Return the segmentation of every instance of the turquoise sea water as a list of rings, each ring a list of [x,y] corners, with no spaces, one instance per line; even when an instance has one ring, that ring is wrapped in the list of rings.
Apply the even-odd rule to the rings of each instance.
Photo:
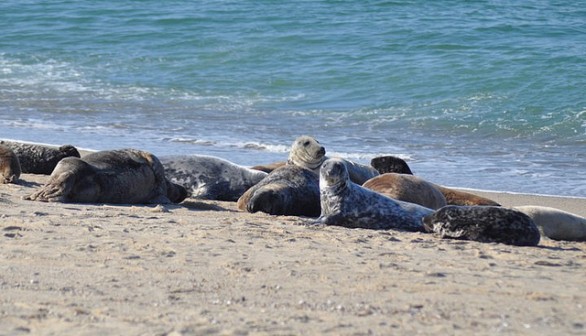
[[[83,148],[102,149],[133,147],[149,150],[158,155],[199,153],[219,156],[247,166],[285,159],[289,145],[299,135],[308,134],[317,137],[330,153],[366,163],[375,155],[388,154],[404,157],[416,174],[437,183],[471,188],[586,197],[586,7],[579,1],[270,1],[3,1],[0,5],[0,138],[56,144],[69,143]]]

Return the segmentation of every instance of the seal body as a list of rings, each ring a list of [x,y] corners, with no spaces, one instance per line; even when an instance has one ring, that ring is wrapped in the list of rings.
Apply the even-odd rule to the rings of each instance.
[[[49,146],[23,143],[8,141],[0,141],[1,144],[11,149],[18,157],[21,167],[21,172],[24,173],[39,174],[50,175],[60,160],[66,157],[80,157],[78,150],[74,147],[70,145],[66,145],[56,148]]]
[[[412,171],[406,162],[402,159],[398,157],[394,156],[382,156],[371,159],[371,166],[377,170],[380,174],[391,173],[406,174],[413,175]]]
[[[49,202],[109,203],[120,204],[173,203],[181,202],[187,195],[186,189],[169,181],[165,178],[164,169],[157,157],[147,152],[131,149],[116,150],[96,152],[88,155],[82,159],[73,157],[64,158],[58,163],[51,175],[49,182],[38,191],[24,199]]]
[[[368,180],[362,186],[366,188],[380,193],[394,199],[418,204],[431,209],[438,209],[446,205],[446,200],[443,194],[433,184],[413,175],[392,173],[386,173]]]
[[[586,241],[586,218],[564,211],[555,208],[540,206],[518,206],[513,208],[529,216],[535,223],[544,236],[555,240],[578,241]]]
[[[432,210],[416,204],[398,201],[361,186],[350,181],[348,172],[345,163],[338,159],[329,159],[322,166],[320,174],[320,190],[321,214],[319,221],[327,225],[336,225],[351,228],[380,229],[396,229],[408,231],[423,231],[422,217],[432,214]]]
[[[237,201],[244,192],[259,182],[269,174],[264,172],[247,168],[217,157],[198,155],[185,155],[183,156],[161,156],[160,160],[165,170],[166,177],[171,181],[184,187],[190,192],[192,197],[202,199],[228,201]]]
[[[0,144],[0,183],[4,184],[7,183],[15,183],[19,179],[21,172],[21,168],[19,160],[15,153],[8,147]]]
[[[274,215],[290,215],[316,217],[320,215],[319,186],[317,176],[309,170],[295,165],[288,164],[274,170],[266,177],[257,184],[246,191],[239,199],[237,205],[240,210],[245,210],[252,213],[259,211]]]
[[[436,188],[440,190],[444,196],[448,205],[468,206],[472,206],[476,205],[481,206],[500,206],[500,204],[492,200],[471,193],[450,188],[435,184]]]
[[[538,244],[540,240],[540,234],[538,228],[530,217],[519,211],[495,206],[446,206],[429,215],[423,219],[426,232],[432,232],[436,235],[442,238],[450,238],[472,240],[482,242],[492,242],[523,246],[534,246]]]
[[[321,165],[328,159],[325,148],[313,137],[304,135],[305,136],[298,137],[292,144],[287,163],[296,165],[310,170],[319,176]],[[344,159],[340,159],[345,163],[351,180],[356,183],[361,185],[369,179],[375,176],[379,175],[378,171],[372,167]]]
[[[288,162],[284,161],[277,161],[279,162],[274,162],[269,164],[259,165],[252,166],[251,169],[258,170],[268,173],[269,173],[278,168],[285,165]]]

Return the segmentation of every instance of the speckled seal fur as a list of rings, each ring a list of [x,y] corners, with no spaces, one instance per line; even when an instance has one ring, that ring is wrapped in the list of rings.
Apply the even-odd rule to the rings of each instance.
[[[292,144],[287,163],[296,165],[310,170],[318,176],[322,165],[329,157],[327,157],[325,148],[314,138],[310,136],[305,135],[297,138]],[[372,167],[344,159],[340,158],[346,166],[351,180],[356,183],[361,185],[369,179],[375,176],[379,175],[378,171]]]
[[[157,157],[147,152],[131,149],[117,150],[96,152],[88,155],[82,159],[73,157],[64,158],[58,163],[53,172],[48,183],[36,192],[26,197],[24,199],[48,202],[97,203],[134,204],[179,203],[187,196],[186,188],[174,184],[165,178],[163,167]]]
[[[521,246],[534,246],[538,244],[540,240],[540,234],[536,225],[530,217],[523,213],[516,210],[493,206],[447,206],[438,210],[432,214],[424,218],[425,231],[431,232],[442,238],[449,238],[471,240],[482,242],[493,242]]]
[[[268,175],[267,173],[241,166],[226,160],[217,157],[200,155],[181,155],[179,156],[161,156],[160,160],[165,170],[165,173],[168,179],[175,183],[183,186],[191,193],[191,197],[201,199],[227,201],[237,201],[245,191],[255,185]]]
[[[301,216],[316,217],[320,215],[319,192],[319,184],[317,176],[312,172],[307,169],[292,164],[288,164],[274,170],[265,178],[245,192],[238,201],[237,205],[240,210],[244,210],[253,213],[259,211],[274,215],[294,215]]]
[[[413,175],[392,173],[386,173],[368,180],[362,186],[366,188],[380,193],[394,199],[418,204],[431,209],[438,209],[446,205],[446,200],[444,196],[435,185],[420,178]]]
[[[16,183],[20,176],[21,172],[21,168],[18,157],[16,155],[11,149],[3,145],[0,145],[0,184],[12,183]]]
[[[327,225],[336,225],[351,228],[380,229],[395,229],[409,231],[423,231],[422,218],[432,213],[432,210],[416,204],[394,200],[388,197],[363,187],[350,181],[348,172],[345,163],[338,159],[329,159],[323,163],[320,174],[320,190],[321,214],[319,221]]]
[[[78,151],[74,146],[68,145],[64,145],[58,148],[42,145],[24,143],[8,141],[0,141],[0,144],[4,145],[11,149],[18,157],[21,167],[21,172],[24,173],[39,174],[50,175],[60,160],[66,157],[81,157]]]

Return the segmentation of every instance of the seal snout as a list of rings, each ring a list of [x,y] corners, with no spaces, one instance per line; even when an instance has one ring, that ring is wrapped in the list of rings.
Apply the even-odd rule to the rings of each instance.
[[[318,156],[321,157],[325,156],[326,152],[325,147],[321,146],[320,146],[317,152]]]

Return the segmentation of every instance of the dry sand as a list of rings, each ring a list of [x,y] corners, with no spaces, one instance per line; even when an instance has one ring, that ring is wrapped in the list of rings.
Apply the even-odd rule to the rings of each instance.
[[[462,334],[488,335],[499,334],[569,335],[586,334],[586,243],[553,241],[544,237],[538,247],[523,247],[439,239],[427,234],[314,226],[307,219],[238,212],[234,203],[187,201],[179,205],[161,206],[87,205],[31,202],[20,199],[47,181],[48,177],[25,174],[21,185],[0,185],[0,335],[203,335],[207,334],[266,335]],[[585,215],[586,199],[541,197],[526,195],[481,193],[506,205],[539,204]]]

